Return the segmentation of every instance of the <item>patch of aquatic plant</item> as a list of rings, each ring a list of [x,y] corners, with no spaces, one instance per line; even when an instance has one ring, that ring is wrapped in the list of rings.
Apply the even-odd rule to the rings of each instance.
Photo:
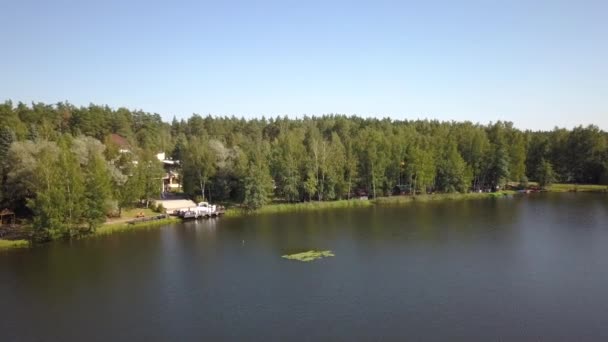
[[[5,249],[22,248],[26,248],[30,247],[30,245],[29,241],[25,240],[6,240],[0,239],[0,250]]]
[[[331,257],[335,256],[331,250],[319,251],[311,250],[309,251],[287,255],[281,256],[286,259],[300,261],[304,262],[308,262],[320,259],[327,257]]]

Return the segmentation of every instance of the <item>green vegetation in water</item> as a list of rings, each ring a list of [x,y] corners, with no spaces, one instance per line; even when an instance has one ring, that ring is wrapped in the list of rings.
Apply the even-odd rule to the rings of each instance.
[[[447,193],[429,194],[425,194],[414,196],[402,196],[380,197],[372,201],[376,203],[376,204],[383,205],[400,204],[404,204],[416,202],[426,202],[437,201],[454,200],[479,199],[498,196],[494,194],[500,194],[499,196],[503,196],[503,194],[507,192],[493,193]]]
[[[399,205],[413,203],[438,201],[453,200],[481,199],[488,198],[499,198],[517,193],[514,191],[506,190],[493,193],[448,193],[426,194],[414,196],[398,196],[380,197],[370,200],[360,200],[356,199],[350,200],[326,201],[319,202],[315,201],[300,203],[292,203],[274,204],[266,205],[254,211],[248,211],[238,208],[232,208],[227,210],[225,215],[228,217],[236,217],[244,215],[271,214],[291,212],[313,211],[329,209],[350,208],[368,207],[376,205]]]
[[[254,211],[248,211],[238,208],[232,208],[226,211],[225,215],[229,217],[241,216],[247,214],[272,214],[284,212],[314,211],[326,209],[351,208],[360,207],[367,207],[373,205],[372,201],[364,200],[339,200],[337,201],[316,201],[297,203],[290,203],[272,204],[266,205]]]
[[[286,259],[300,261],[304,262],[308,262],[320,259],[327,257],[331,257],[335,256],[331,250],[320,251],[310,250],[310,251],[293,254],[281,256]]]
[[[23,248],[27,248],[31,245],[28,241],[24,240],[6,240],[0,239],[0,250],[4,249]]]
[[[109,235],[114,233],[132,230],[139,229],[143,229],[157,227],[168,224],[177,222],[181,221],[177,218],[173,217],[157,220],[132,223],[107,224],[97,229],[94,233],[88,236],[94,236]]]
[[[548,192],[608,192],[608,186],[604,185],[584,184],[553,184],[547,187]]]

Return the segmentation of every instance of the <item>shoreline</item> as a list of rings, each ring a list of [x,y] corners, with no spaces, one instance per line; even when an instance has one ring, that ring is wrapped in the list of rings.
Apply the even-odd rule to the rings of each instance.
[[[414,196],[406,195],[384,196],[369,200],[359,200],[355,199],[330,201],[316,201],[291,203],[269,204],[255,211],[249,211],[239,208],[229,208],[226,212],[226,217],[238,217],[250,215],[260,215],[293,212],[299,212],[346,208],[369,207],[379,205],[401,205],[413,203],[439,202],[441,201],[464,200],[498,198],[521,194],[517,191],[513,190],[503,190],[498,192],[488,193],[479,193],[475,192],[463,193],[449,193],[423,194]],[[555,184],[553,187],[540,192],[553,193],[575,193],[579,192],[592,193],[608,193],[608,186],[600,185],[587,185]]]
[[[504,190],[493,193],[450,193],[428,194],[413,196],[402,195],[381,197],[369,200],[360,200],[356,199],[329,201],[318,201],[291,203],[268,204],[255,211],[249,211],[239,208],[230,208],[226,210],[225,217],[240,217],[252,215],[262,215],[298,212],[318,211],[332,209],[355,208],[378,206],[406,205],[414,203],[440,202],[445,201],[499,198],[519,194],[515,190]],[[107,222],[92,233],[80,236],[75,239],[84,239],[140,229],[156,228],[168,224],[182,222],[178,217],[168,217],[163,219],[141,222],[130,223],[120,222]],[[556,193],[574,192],[597,193],[608,193],[608,186],[600,185],[588,185],[556,184],[543,192]],[[8,240],[0,239],[0,251],[15,249],[30,248],[36,246],[27,240]]]

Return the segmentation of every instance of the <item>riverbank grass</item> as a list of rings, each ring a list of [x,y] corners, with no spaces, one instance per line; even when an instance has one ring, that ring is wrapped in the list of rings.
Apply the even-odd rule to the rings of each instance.
[[[0,239],[0,250],[5,249],[23,248],[27,248],[30,247],[30,243],[26,240],[6,240]]]
[[[320,259],[328,257],[333,257],[335,256],[332,251],[328,250],[322,251],[310,250],[308,251],[294,254],[286,255],[281,256],[286,259],[299,261],[304,262],[309,262]]]
[[[580,184],[554,184],[547,187],[548,192],[608,192],[608,185]]]
[[[417,202],[425,202],[449,200],[482,199],[480,198],[496,198],[508,196],[517,193],[514,191],[507,190],[494,193],[451,193],[423,194],[415,196],[396,196],[380,197],[370,200],[361,200],[357,199],[330,201],[315,201],[296,203],[269,204],[251,212],[241,208],[231,208],[226,211],[225,216],[230,217],[236,217],[245,215],[272,214],[292,212],[317,211],[329,209],[350,208],[370,207],[376,205],[398,205]]]
[[[430,202],[435,201],[458,200],[478,199],[489,198],[499,198],[515,194],[515,191],[499,191],[501,192],[489,193],[448,193],[428,194],[424,194],[413,196],[400,196],[380,197],[371,201],[381,205],[386,205]]]
[[[273,214],[285,212],[291,212],[314,211],[330,209],[366,207],[373,205],[372,201],[364,200],[338,200],[336,201],[316,201],[296,203],[290,203],[270,204],[266,205],[259,209],[254,211],[247,211],[241,208],[231,208],[226,211],[225,216],[230,217],[241,216],[245,214]]]
[[[115,233],[127,231],[131,230],[152,228],[162,226],[168,224],[175,223],[181,221],[176,217],[170,217],[162,219],[149,221],[131,223],[108,223],[96,229],[94,233],[89,236],[98,236],[109,235]]]

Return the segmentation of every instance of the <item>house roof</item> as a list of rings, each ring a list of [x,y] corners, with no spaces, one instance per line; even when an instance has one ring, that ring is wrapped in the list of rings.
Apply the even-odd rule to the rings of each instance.
[[[130,146],[130,144],[126,138],[118,134],[113,133],[110,137],[111,142],[115,144],[120,147],[129,148]]]
[[[12,210],[6,209],[2,209],[4,210],[0,211],[0,216],[14,215],[14,212],[10,211]]]

